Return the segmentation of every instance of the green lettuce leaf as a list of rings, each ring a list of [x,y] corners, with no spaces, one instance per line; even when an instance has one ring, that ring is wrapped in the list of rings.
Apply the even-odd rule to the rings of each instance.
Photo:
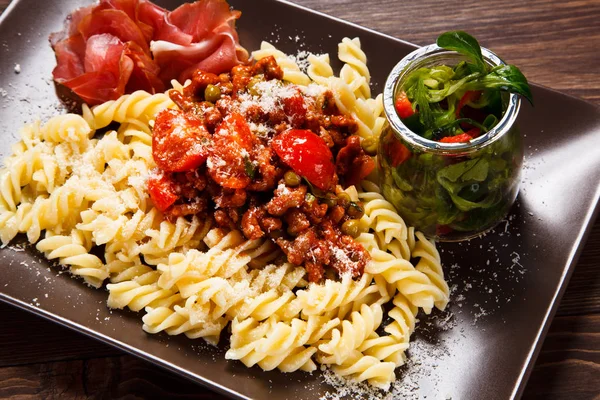
[[[480,45],[475,38],[463,31],[450,31],[439,36],[437,40],[437,45],[445,49],[455,51],[468,57],[474,62],[479,72],[486,72],[486,65],[483,58]]]
[[[532,105],[533,103],[532,94],[526,78],[516,66],[512,65],[504,65],[493,69],[490,73],[478,79],[465,84],[465,89],[470,90],[499,89],[513,93],[519,94],[526,98]]]

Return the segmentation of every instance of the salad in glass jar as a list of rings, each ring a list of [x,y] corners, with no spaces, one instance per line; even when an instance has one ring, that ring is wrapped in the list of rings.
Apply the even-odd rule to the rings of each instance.
[[[479,46],[478,42],[464,31],[446,32],[438,38],[437,44],[422,48],[408,55],[394,68],[387,81],[384,91],[384,108],[389,122],[381,134],[378,146],[378,158],[382,191],[386,198],[393,203],[407,223],[414,226],[430,237],[440,240],[460,240],[476,236],[496,225],[506,214],[517,196],[523,157],[521,137],[515,123],[519,110],[521,96],[532,102],[532,95],[526,79],[517,67],[506,64],[492,52]]]

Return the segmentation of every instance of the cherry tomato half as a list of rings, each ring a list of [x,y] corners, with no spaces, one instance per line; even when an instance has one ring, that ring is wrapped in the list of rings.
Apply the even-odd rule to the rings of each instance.
[[[314,133],[308,130],[292,129],[284,132],[275,137],[272,143],[272,147],[283,162],[293,169],[297,174],[302,176],[319,189],[324,190],[328,190],[334,181],[335,167],[332,153],[324,140]]]
[[[412,105],[405,92],[401,91],[398,95],[396,99],[395,106],[397,112],[399,116],[403,119],[407,118],[411,116],[415,113],[412,107]]]

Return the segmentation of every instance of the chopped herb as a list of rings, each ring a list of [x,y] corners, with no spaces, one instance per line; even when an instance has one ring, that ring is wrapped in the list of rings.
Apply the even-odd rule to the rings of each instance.
[[[253,163],[248,156],[244,156],[244,165],[245,171],[248,176],[250,179],[254,179],[256,171],[256,168]]]

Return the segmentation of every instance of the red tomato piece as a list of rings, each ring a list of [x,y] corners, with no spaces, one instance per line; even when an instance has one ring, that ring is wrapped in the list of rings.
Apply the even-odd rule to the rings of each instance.
[[[306,118],[307,109],[303,95],[299,92],[291,96],[282,99],[284,111],[287,116],[290,117],[292,127],[300,127],[304,122]]]
[[[208,157],[210,145],[210,135],[201,120],[193,115],[179,110],[165,109],[157,115],[153,131],[152,146],[153,158],[159,168],[164,171],[171,172],[179,172],[193,170],[203,164]]]
[[[409,159],[412,155],[411,151],[402,143],[395,139],[392,139],[387,148],[386,152],[389,160],[392,167],[396,167],[404,162]]]
[[[472,137],[470,138],[475,138],[479,136],[481,133],[481,132],[480,128],[474,127],[469,130],[465,132],[468,135]]]
[[[152,175],[148,180],[148,192],[154,204],[161,212],[165,211],[178,200],[179,196],[177,194],[175,183],[167,176],[163,174],[158,175]]]
[[[343,177],[347,185],[357,185],[375,169],[375,163],[373,159],[365,153],[360,144],[360,139],[356,134],[348,138],[344,147],[339,150],[336,159],[336,171],[339,177]]]
[[[454,136],[451,136],[445,137],[440,140],[441,143],[465,143],[473,139],[473,137],[466,133],[465,133]]]
[[[399,116],[403,119],[407,118],[411,116],[415,113],[412,107],[412,105],[405,92],[401,91],[398,95],[396,99],[395,106],[397,112]]]
[[[333,182],[335,173],[335,166],[333,160],[333,156],[325,141],[319,136],[308,130],[291,129],[284,132],[275,137],[272,142],[272,147],[283,162],[293,169],[296,173],[305,178],[312,184],[321,190],[325,190],[329,189]]]
[[[446,225],[436,225],[436,235],[440,236],[444,236],[454,231],[453,230],[450,226]]]
[[[455,112],[456,117],[459,118],[462,110],[464,106],[470,102],[477,100],[481,96],[482,92],[480,91],[467,91],[460,99]]]
[[[216,129],[213,138],[214,145],[213,150],[207,161],[208,171],[212,179],[222,187],[233,189],[240,189],[244,188],[250,184],[252,180],[250,175],[254,168],[250,156],[253,147],[254,137],[244,117],[239,114],[234,112],[226,116]]]
[[[376,165],[374,159],[365,154],[363,154],[356,158],[351,168],[349,176],[347,177],[346,182],[349,185],[357,185],[365,178],[374,170]]]

